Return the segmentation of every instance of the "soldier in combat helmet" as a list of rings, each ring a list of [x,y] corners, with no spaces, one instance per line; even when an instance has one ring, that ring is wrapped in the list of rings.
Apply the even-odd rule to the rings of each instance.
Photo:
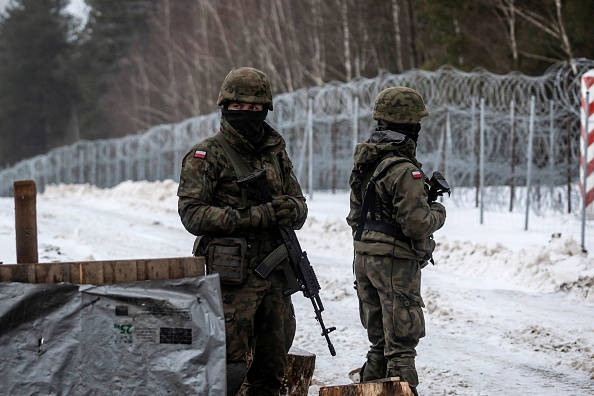
[[[278,240],[278,224],[300,229],[307,217],[307,208],[301,188],[295,176],[281,135],[265,122],[267,112],[273,110],[271,86],[267,75],[260,70],[248,67],[241,67],[230,71],[223,82],[218,99],[222,112],[219,133],[202,141],[193,147],[183,160],[178,191],[178,211],[185,229],[197,236],[193,254],[207,256],[207,273],[219,273],[226,327],[227,395],[235,395],[246,377],[249,384],[247,394],[261,396],[278,395],[286,367],[287,355],[294,338],[296,324],[291,297],[282,295],[287,288],[282,263],[264,279],[252,270],[273,251]],[[265,177],[274,199],[263,205],[237,185],[242,173],[250,173],[265,169]],[[223,267],[230,262],[235,263],[236,267]],[[216,259],[222,254],[225,260]]]
[[[391,87],[380,92],[376,99],[373,111],[373,119],[377,120],[377,126],[367,141],[357,145],[354,156],[354,166],[350,179],[350,211],[346,221],[353,229],[355,254],[354,266],[361,321],[371,345],[360,373],[360,381],[365,382],[390,377],[398,377],[409,384],[417,396],[418,375],[415,366],[416,347],[420,339],[425,336],[425,324],[422,309],[424,305],[421,295],[421,270],[431,258],[435,245],[432,234],[443,226],[447,212],[440,202],[429,202],[425,176],[416,157],[417,140],[421,127],[420,120],[428,115],[423,99],[415,90],[405,87]]]

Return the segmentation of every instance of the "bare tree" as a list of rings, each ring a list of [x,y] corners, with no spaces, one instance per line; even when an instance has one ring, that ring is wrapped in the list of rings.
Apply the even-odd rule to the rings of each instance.
[[[573,57],[572,48],[568,36],[566,32],[562,14],[562,4],[560,0],[554,0],[554,10],[549,9],[544,1],[539,8],[542,14],[530,9],[516,7],[513,1],[502,1],[499,5],[500,8],[507,8],[506,14],[516,14],[523,19],[560,42],[560,46],[563,56],[556,59],[525,51],[518,51],[527,57],[554,62],[565,59],[569,61],[574,73],[578,72],[572,61]]]
[[[400,7],[397,0],[392,0],[392,20],[394,27],[394,35],[395,43],[396,59],[398,72],[403,72],[404,68],[402,60],[402,44],[400,24]]]
[[[345,80],[348,81],[352,79],[352,63],[351,56],[350,33],[349,29],[348,8],[348,0],[339,0],[340,13],[341,17],[343,38],[343,48],[345,75]]]
[[[324,71],[325,69],[325,53],[323,44],[324,40],[322,36],[322,29],[323,23],[322,14],[320,8],[320,2],[317,0],[309,0],[308,2],[312,10],[312,28],[310,36],[313,42],[313,56],[312,63],[313,71],[311,74],[312,79],[314,80],[315,84],[319,86],[323,84],[325,75]]]
[[[497,0],[497,6],[502,12],[508,27],[508,31],[510,44],[510,48],[512,53],[513,61],[513,68],[516,69],[518,64],[518,51],[516,37],[516,18],[515,0]]]

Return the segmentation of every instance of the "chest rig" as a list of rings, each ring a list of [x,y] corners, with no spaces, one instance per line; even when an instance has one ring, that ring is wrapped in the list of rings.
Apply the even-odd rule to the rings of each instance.
[[[384,176],[388,170],[397,164],[407,162],[414,164],[410,159],[399,157],[394,157],[394,159],[378,172],[376,174],[377,166],[370,165],[364,172],[361,185],[362,201],[361,211],[354,238],[355,241],[360,241],[364,230],[378,231],[391,236],[398,240],[409,244],[413,244],[411,238],[405,235],[400,224],[392,222],[382,218],[382,203],[380,198],[377,194],[377,180]]]

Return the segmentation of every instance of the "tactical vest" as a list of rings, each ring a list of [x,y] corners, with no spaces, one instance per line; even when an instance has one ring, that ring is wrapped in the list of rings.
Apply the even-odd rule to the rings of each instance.
[[[363,230],[379,231],[408,244],[412,244],[411,238],[405,235],[400,224],[385,221],[382,217],[382,203],[376,192],[377,186],[376,181],[385,175],[390,168],[397,164],[407,162],[414,164],[410,159],[395,156],[393,160],[377,173],[377,167],[384,158],[380,159],[377,164],[371,164],[363,171],[361,183],[361,190],[362,202],[361,211],[354,238],[353,239],[360,242]],[[368,213],[370,213],[370,217],[366,218]]]

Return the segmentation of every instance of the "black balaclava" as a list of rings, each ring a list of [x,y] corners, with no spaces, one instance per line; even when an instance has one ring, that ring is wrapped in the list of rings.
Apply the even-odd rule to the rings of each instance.
[[[262,143],[265,138],[265,130],[263,127],[263,123],[267,116],[268,108],[261,111],[237,110],[228,110],[225,106],[222,110],[222,114],[229,124],[234,128],[254,146]]]

